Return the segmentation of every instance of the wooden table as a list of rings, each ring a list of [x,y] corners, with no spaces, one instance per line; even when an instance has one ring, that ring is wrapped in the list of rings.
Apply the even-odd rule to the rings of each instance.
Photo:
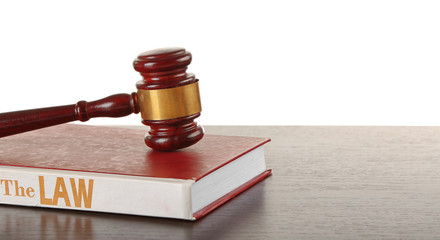
[[[9,206],[0,206],[0,239],[209,239],[436,239],[440,237],[440,127],[313,127],[233,127],[207,126],[206,132],[212,134],[238,135],[271,137],[273,141],[266,146],[266,156],[268,167],[273,169],[273,175],[232,200],[201,220],[195,222],[167,219],[110,214]]]

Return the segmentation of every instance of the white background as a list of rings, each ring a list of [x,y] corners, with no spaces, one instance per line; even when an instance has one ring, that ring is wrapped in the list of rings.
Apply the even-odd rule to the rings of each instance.
[[[135,84],[141,77],[132,67],[132,61],[141,52],[160,47],[183,46],[193,54],[193,61],[189,68],[200,80],[203,110],[199,122],[206,125],[218,124],[253,125],[440,125],[440,88],[440,2],[434,1],[220,1],[0,1],[0,112],[77,103],[80,99],[91,101],[116,93],[136,91]],[[126,118],[89,120],[88,124],[140,124],[140,116],[134,115]]]

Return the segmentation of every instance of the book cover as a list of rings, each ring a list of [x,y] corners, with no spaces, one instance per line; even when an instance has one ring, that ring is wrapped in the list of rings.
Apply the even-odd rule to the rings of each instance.
[[[173,152],[157,152],[146,147],[143,140],[146,130],[66,124],[7,137],[0,139],[0,203],[6,204],[73,209],[80,210],[175,218],[193,220],[200,218],[243,191],[270,175],[271,171],[266,168],[264,157],[264,144],[271,140],[266,138],[207,135],[197,144],[188,148]]]

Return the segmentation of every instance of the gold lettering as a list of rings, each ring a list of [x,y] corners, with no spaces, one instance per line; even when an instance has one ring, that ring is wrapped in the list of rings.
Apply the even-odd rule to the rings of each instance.
[[[58,202],[59,198],[63,198],[65,202],[66,206],[70,207],[71,206],[67,191],[64,180],[62,177],[57,177],[54,194],[53,199],[53,201],[54,205],[58,205]]]
[[[49,198],[46,198],[45,194],[44,177],[45,176],[39,176],[39,181],[40,199],[40,204],[45,205],[56,205],[53,202],[53,200]]]
[[[18,196],[25,197],[25,192],[24,187],[22,187],[18,185],[18,181],[16,180],[14,180],[15,188],[15,196]]]
[[[9,195],[9,196],[11,195],[9,191],[9,184],[12,184],[12,180],[8,180],[2,179],[0,180],[0,184],[1,184],[5,183],[4,188],[5,186],[5,194],[3,195]]]
[[[33,198],[35,196],[34,189],[32,187],[28,187],[26,190],[26,195],[29,197]]]
[[[89,185],[88,191],[86,191],[85,180],[83,179],[79,179],[78,182],[78,189],[76,186],[75,179],[70,177],[70,181],[72,189],[75,206],[76,207],[81,207],[82,199],[84,199],[84,204],[85,208],[91,208],[92,197],[93,191],[93,181],[91,178],[89,181],[88,187]]]

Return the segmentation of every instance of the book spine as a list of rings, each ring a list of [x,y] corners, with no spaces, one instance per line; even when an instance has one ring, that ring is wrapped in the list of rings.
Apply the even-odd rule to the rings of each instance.
[[[191,206],[191,186],[194,181],[190,180],[163,179],[95,173],[84,173],[69,171],[0,166],[0,204],[7,204],[78,210],[117,213],[187,219],[192,219]]]

